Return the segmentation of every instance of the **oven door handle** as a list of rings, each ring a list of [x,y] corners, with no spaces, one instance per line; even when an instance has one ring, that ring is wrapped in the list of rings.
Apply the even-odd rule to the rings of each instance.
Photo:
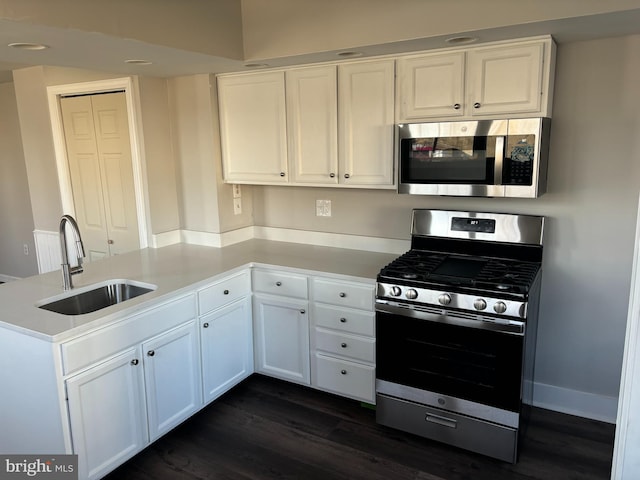
[[[376,312],[386,313],[386,314],[409,317],[421,320],[480,329],[523,336],[525,332],[525,322],[521,321],[500,319],[496,319],[488,317],[461,314],[454,311],[442,311],[443,313],[435,313],[419,306],[415,305],[407,305],[377,300],[375,307]]]

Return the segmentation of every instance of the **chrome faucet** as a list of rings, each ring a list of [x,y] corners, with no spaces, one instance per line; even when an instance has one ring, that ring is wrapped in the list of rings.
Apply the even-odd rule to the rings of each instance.
[[[85,255],[84,248],[78,226],[74,218],[69,215],[63,215],[61,219],[59,228],[62,259],[62,263],[63,287],[65,291],[73,288],[72,280],[71,276],[83,272],[82,260]],[[71,267],[69,263],[67,247],[66,226],[67,222],[71,225],[73,232],[76,246],[77,266]]]

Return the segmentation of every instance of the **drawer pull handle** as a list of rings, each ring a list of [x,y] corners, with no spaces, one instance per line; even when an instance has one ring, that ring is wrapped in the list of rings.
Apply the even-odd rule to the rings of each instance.
[[[340,322],[342,323],[346,323],[347,321],[347,319],[343,317],[341,319],[340,317]]]
[[[340,371],[340,372],[342,375],[346,375],[347,373],[347,371],[343,369],[343,370]]]
[[[457,421],[443,416],[433,414],[427,412],[425,415],[425,421],[443,426],[451,428],[457,428]]]
[[[342,298],[346,297],[346,293],[345,292],[341,292],[340,291],[339,296]]]
[[[347,348],[347,344],[343,342],[342,344],[341,342],[341,347],[343,348]]]
[[[155,351],[153,350],[151,350],[147,352],[147,354],[149,357],[153,357],[155,355]]]
[[[207,328],[209,327],[209,323],[207,322],[206,321],[203,325],[203,328]]]
[[[134,359],[130,361],[131,365],[135,366],[138,365],[139,361],[138,359]]]
[[[229,290],[227,289],[223,291],[224,296],[225,295],[228,295],[229,294]]]
[[[277,283],[276,281],[276,286],[280,287],[282,284],[282,282],[278,281]]]

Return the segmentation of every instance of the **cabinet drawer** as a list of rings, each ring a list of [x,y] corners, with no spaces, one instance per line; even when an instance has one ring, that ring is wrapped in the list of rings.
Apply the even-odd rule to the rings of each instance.
[[[106,358],[131,346],[142,342],[153,336],[183,323],[196,317],[195,295],[189,295],[172,302],[133,316],[115,324],[70,341],[61,345],[63,372],[66,375]]]
[[[226,278],[207,287],[198,292],[198,300],[199,314],[202,315],[245,296],[249,295],[251,291],[250,277],[248,272],[239,273],[241,274]]]
[[[315,346],[317,350],[332,354],[348,357],[366,362],[375,363],[375,340],[370,338],[366,338],[332,332],[316,328],[315,333]]]
[[[366,311],[341,308],[334,306],[322,304],[314,304],[313,318],[316,326],[345,332],[374,337],[375,335],[375,313]]]
[[[371,366],[362,365],[316,354],[316,386],[324,390],[339,394],[371,403],[375,402],[374,392],[375,378],[375,368]]]
[[[306,276],[283,272],[262,270],[253,270],[253,288],[254,292],[259,292],[304,299],[308,298],[307,289],[307,278]]]
[[[362,284],[332,280],[331,279],[313,278],[313,298],[315,301],[365,310],[373,311],[374,307],[374,285]]]

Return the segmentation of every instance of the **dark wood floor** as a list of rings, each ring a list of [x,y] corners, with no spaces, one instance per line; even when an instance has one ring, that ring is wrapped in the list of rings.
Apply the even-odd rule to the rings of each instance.
[[[405,479],[424,480],[478,480],[523,479],[566,480],[609,479],[614,435],[613,425],[534,408],[517,464],[512,465],[377,425],[374,411],[352,401],[293,384],[255,375],[156,442],[108,476],[109,480],[123,479],[140,480],[232,479],[377,480]]]

